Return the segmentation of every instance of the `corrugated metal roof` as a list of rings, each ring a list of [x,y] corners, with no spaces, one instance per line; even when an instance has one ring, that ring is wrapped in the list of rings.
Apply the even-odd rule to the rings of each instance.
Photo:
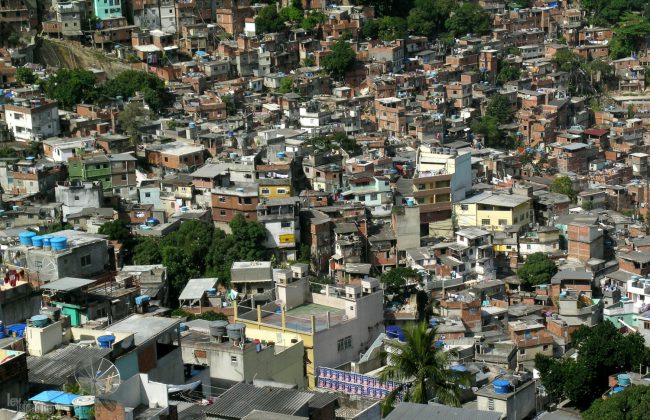
[[[252,385],[244,383],[239,383],[227,391],[210,406],[205,409],[206,414],[218,415],[219,417],[240,419],[254,410],[270,411],[276,413],[293,415],[298,413],[313,397],[311,393],[288,389],[265,387],[256,387]]]
[[[180,300],[200,299],[204,295],[205,291],[211,288],[215,288],[218,281],[218,278],[201,278],[197,279],[190,279],[181,293],[179,299]]]
[[[67,277],[62,278],[43,285],[42,288],[43,289],[58,291],[65,291],[63,292],[74,290],[83,287],[88,286],[96,282],[96,280],[92,280],[77,278]]]
[[[40,357],[32,356],[28,356],[27,361],[29,382],[34,384],[63,385],[67,382],[68,378],[72,376],[78,366],[98,360],[108,355],[111,351],[110,349],[102,349],[94,347],[82,347],[74,345],[69,345],[50,352]]]
[[[410,420],[417,419],[421,420],[432,419],[444,419],[465,420],[499,420],[502,413],[482,411],[470,409],[449,407],[442,405],[432,405],[409,403],[400,403],[386,418],[386,420]]]

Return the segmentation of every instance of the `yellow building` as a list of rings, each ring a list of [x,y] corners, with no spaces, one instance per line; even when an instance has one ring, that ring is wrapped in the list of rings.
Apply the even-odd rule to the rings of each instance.
[[[292,186],[291,179],[287,178],[288,179],[259,179],[258,194],[260,198],[274,199],[275,198],[288,198],[293,196],[293,190]]]
[[[313,389],[316,385],[316,375],[318,367],[335,367],[357,359],[360,353],[365,352],[383,330],[383,294],[376,279],[363,280],[359,284],[349,285],[344,288],[325,286],[324,293],[309,293],[309,285],[306,266],[298,264],[289,269],[279,270],[276,274],[279,300],[252,309],[248,300],[235,305],[235,321],[246,325],[246,331],[257,338],[273,342],[279,346],[286,346],[299,341],[303,341],[305,352],[304,361],[308,387]]]
[[[528,196],[510,193],[501,193],[485,192],[455,203],[454,204],[454,215],[456,218],[457,224],[460,228],[477,226],[484,229],[497,230],[503,230],[506,226],[510,226],[519,224],[532,222],[531,200]]]

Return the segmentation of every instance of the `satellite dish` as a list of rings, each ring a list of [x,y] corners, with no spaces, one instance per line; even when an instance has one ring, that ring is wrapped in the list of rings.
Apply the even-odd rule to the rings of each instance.
[[[81,363],[74,373],[75,379],[81,390],[88,395],[101,396],[105,396],[113,393],[120,387],[120,373],[114,364],[106,359],[102,358],[85,364]]]

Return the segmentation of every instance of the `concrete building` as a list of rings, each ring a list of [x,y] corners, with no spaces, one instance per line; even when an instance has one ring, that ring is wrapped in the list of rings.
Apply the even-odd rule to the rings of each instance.
[[[273,293],[274,289],[272,269],[270,261],[253,261],[251,262],[234,262],[231,268],[231,281],[232,287],[240,293],[246,296],[251,295],[259,295]]]
[[[31,99],[33,100],[16,101],[15,103],[5,105],[5,120],[16,141],[30,142],[60,135],[60,126],[57,102],[43,99]]]
[[[454,206],[454,213],[457,218],[458,227],[472,227],[477,226],[483,229],[496,230],[503,230],[508,226],[532,222],[531,199],[526,196],[510,193],[502,193],[484,192],[453,204]]]
[[[356,359],[360,352],[366,351],[384,329],[383,324],[383,294],[376,279],[369,278],[340,288],[325,286],[324,293],[309,293],[300,300],[293,302],[300,305],[286,310],[286,302],[280,300],[255,308],[245,302],[235,305],[235,321],[246,324],[247,331],[254,336],[274,341],[276,345],[288,345],[292,340],[303,341],[305,348],[305,355],[308,384],[310,388],[316,387],[316,369],[320,366],[331,366],[335,367]],[[287,284],[277,283],[279,296],[289,292],[280,289],[297,287],[298,282],[307,282],[305,278]]]
[[[291,197],[289,198],[282,198],[270,199],[261,201],[257,208],[257,220],[264,225],[267,233],[267,238],[263,245],[267,248],[274,250],[280,260],[297,260],[297,249],[300,239],[300,222],[299,218],[300,206],[300,197]]]
[[[137,159],[129,153],[108,155],[98,154],[77,156],[69,159],[69,177],[71,181],[100,181],[105,192],[111,192],[126,197],[133,196],[137,194],[136,184],[137,185],[135,170]]]
[[[95,149],[95,139],[90,137],[84,138],[68,138],[52,137],[42,141],[43,147],[43,151],[45,158],[54,162],[67,163],[69,158],[73,157],[80,154],[93,152]]]
[[[304,364],[304,346],[302,342],[289,343],[287,347],[268,343],[265,339],[256,344],[254,332],[249,330],[244,332],[245,336],[240,345],[235,345],[234,340],[222,335],[216,336],[210,333],[212,323],[202,320],[194,320],[186,323],[188,331],[182,333],[182,348],[183,362],[188,365],[208,366],[212,386],[223,387],[229,387],[240,382],[245,382],[249,383],[255,380],[270,381],[293,385],[301,388],[305,387]],[[227,325],[220,328],[225,332]],[[230,324],[234,327],[238,324]]]
[[[478,409],[484,411],[497,412],[501,414],[501,419],[508,420],[521,420],[527,417],[536,410],[536,391],[535,382],[529,372],[524,372],[516,375],[504,375],[497,378],[491,383],[480,388],[476,393],[477,397]]]
[[[452,203],[464,199],[472,184],[471,163],[471,153],[459,153],[454,149],[452,149],[422,145],[418,149],[416,155],[416,173],[413,178],[413,196],[417,202],[420,210],[420,221],[422,234],[433,235],[440,231],[445,237],[452,228]]]
[[[76,277],[89,278],[105,273],[109,265],[109,256],[107,240],[78,231],[70,230],[57,232],[53,237],[65,238],[67,242],[62,250],[54,250],[45,246],[42,240],[40,247],[36,246],[16,245],[7,247],[3,252],[3,260],[6,269],[24,270],[26,277],[32,284],[41,285],[65,277]]]
[[[101,208],[103,205],[103,189],[101,183],[89,181],[87,182],[58,184],[55,188],[55,201],[62,204],[62,210],[63,220],[65,221],[68,215],[80,212],[88,208]]]
[[[122,4],[121,0],[93,0],[93,6],[94,16],[102,20],[123,17],[122,8]]]

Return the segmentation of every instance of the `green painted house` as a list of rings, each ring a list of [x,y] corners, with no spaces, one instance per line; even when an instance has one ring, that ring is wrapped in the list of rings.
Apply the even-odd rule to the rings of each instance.
[[[96,181],[101,182],[104,191],[128,196],[136,193],[137,182],[135,172],[137,160],[134,156],[129,153],[122,153],[109,155],[100,154],[84,155],[71,158],[68,161],[68,172],[70,181]]]

